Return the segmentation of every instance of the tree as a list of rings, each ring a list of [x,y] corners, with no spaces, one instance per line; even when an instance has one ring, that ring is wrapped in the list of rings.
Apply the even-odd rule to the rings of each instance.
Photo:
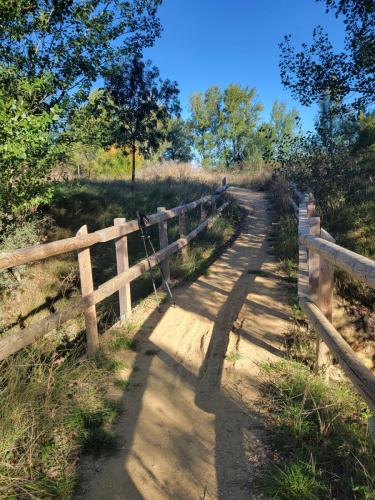
[[[204,94],[198,92],[192,95],[190,100],[191,108],[191,117],[190,124],[195,140],[195,147],[204,165],[216,165],[223,162],[228,167],[245,162],[249,148],[249,144],[254,141],[254,135],[260,112],[263,108],[260,103],[255,102],[256,90],[236,84],[231,84],[223,91],[217,86],[209,87]]]
[[[255,88],[242,87],[237,84],[231,84],[224,90],[223,97],[222,126],[223,156],[227,166],[242,164],[246,159],[246,153],[249,146],[249,142],[253,141],[255,130],[259,120],[259,114],[263,109],[263,105],[259,103],[254,102],[256,92]]]
[[[357,107],[362,108],[366,105],[374,102],[374,80],[373,76],[375,56],[375,4],[367,0],[316,0],[325,2],[328,11],[333,10],[336,15],[344,18],[346,34],[344,51],[336,52],[327,35],[320,26],[313,31],[313,39],[310,46],[304,43],[301,51],[297,52],[292,45],[291,35],[286,36],[280,45],[281,51],[280,68],[282,83],[291,89],[294,96],[299,99],[302,104],[307,105],[320,102],[321,98],[328,95],[333,102],[342,102],[344,98],[354,96],[354,100]]]
[[[111,127],[113,131],[110,137],[110,142],[123,149],[125,153],[130,149],[132,157],[132,181],[135,181],[136,159],[137,148],[146,157],[158,149],[166,136],[166,128],[169,118],[173,115],[179,114],[180,110],[178,99],[179,90],[176,82],[159,79],[159,70],[148,61],[144,62],[139,54],[134,57],[123,59],[118,63],[107,68],[105,75],[105,89],[108,109],[111,116]]]
[[[163,153],[163,157],[167,160],[170,160],[184,162],[189,162],[192,158],[192,149],[193,137],[189,126],[182,118],[178,117],[169,119],[166,137],[167,145]]]
[[[218,148],[220,148],[219,138],[220,134],[222,97],[220,88],[217,86],[210,86],[204,94],[197,92],[190,97],[190,109],[191,113],[190,126],[194,136],[195,147],[203,164],[207,165],[215,160],[218,155]]]
[[[14,0],[10,2],[0,2],[0,66],[9,70],[8,78],[26,78],[31,82],[49,76],[48,84],[34,93],[34,111],[68,103],[74,95],[78,100],[87,95],[92,83],[100,74],[104,66],[119,56],[139,50],[143,47],[151,46],[162,29],[155,13],[161,0]]]
[[[46,187],[45,182],[55,160],[58,147],[56,140],[65,126],[68,112],[86,97],[92,84],[111,61],[120,56],[151,45],[162,29],[155,13],[160,0],[13,0],[0,2],[0,177],[0,209],[9,218],[14,211],[46,201]]]
[[[262,124],[257,133],[257,141],[262,153],[264,160],[268,162],[280,161],[285,156],[286,152],[285,150],[289,148],[291,140],[295,137],[299,121],[299,117],[298,113],[294,108],[287,112],[286,103],[275,100],[273,104],[270,117],[270,121]]]
[[[44,180],[49,171],[50,166],[57,152],[54,146],[50,131],[53,122],[57,117],[58,109],[54,107],[47,111],[41,111],[37,114],[32,112],[32,102],[30,102],[30,96],[39,91],[43,91],[44,84],[48,84],[43,77],[31,84],[26,78],[15,80],[12,85],[12,89],[4,85],[0,77],[0,217],[0,233],[2,232],[6,224],[10,222],[15,211],[21,208],[27,209],[45,200],[47,195]]]

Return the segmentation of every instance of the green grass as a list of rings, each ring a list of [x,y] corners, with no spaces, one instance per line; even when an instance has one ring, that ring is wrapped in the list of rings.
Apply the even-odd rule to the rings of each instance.
[[[55,221],[55,226],[49,237],[54,239],[74,235],[83,224],[87,224],[90,232],[113,225],[113,218],[123,217],[130,221],[135,218],[137,209],[147,214],[155,213],[158,206],[173,207],[196,199],[205,194],[212,192],[214,186],[205,179],[201,181],[196,179],[189,182],[175,178],[157,179],[138,181],[132,191],[129,181],[94,181],[64,183],[56,186],[54,197],[51,203],[50,213]],[[170,262],[172,279],[179,280],[193,279],[206,270],[209,259],[220,246],[232,236],[240,217],[237,207],[233,206],[225,210],[223,215],[217,219],[211,228],[201,233],[189,246],[189,258],[183,262],[180,254],[173,255]],[[110,242],[92,247],[93,275],[94,283],[96,287],[116,275],[116,260],[114,243]],[[152,292],[152,284],[149,274],[147,273],[131,283],[132,300],[137,302]],[[140,236],[137,232],[128,235],[129,260],[131,265],[146,257]],[[107,299],[98,309],[104,317],[102,321],[107,322],[111,315],[118,315],[118,303],[116,296]],[[200,218],[200,208],[187,213],[187,228],[189,232],[198,225]],[[168,222],[168,236],[170,243],[178,238],[178,217]],[[159,250],[158,227],[155,225],[147,229],[155,248]],[[160,272],[157,268],[152,271],[158,285],[161,281]]]
[[[240,353],[234,351],[225,355],[225,359],[231,362],[238,361],[241,357]]]
[[[0,440],[1,444],[0,461],[0,498],[70,498],[76,486],[75,468],[80,451],[96,451],[113,448],[115,444],[115,436],[107,429],[116,416],[118,410],[106,398],[109,372],[95,363],[79,357],[79,353],[71,352],[65,360],[54,352],[39,349],[25,349],[17,355],[1,363],[0,378]]]
[[[309,463],[298,460],[282,466],[273,466],[269,476],[264,482],[263,487],[263,492],[273,499],[312,500],[318,500],[325,497],[327,492],[319,476],[317,476],[315,468]]]
[[[280,261],[281,278],[285,285],[290,307],[291,323],[285,339],[289,360],[263,366],[266,381],[263,387],[263,401],[272,420],[272,440],[271,445],[279,457],[279,463],[268,466],[259,485],[268,498],[317,499],[375,499],[375,448],[369,434],[367,422],[370,412],[360,396],[346,383],[327,382],[313,371],[316,333],[307,328],[304,316],[298,304],[297,291],[298,248],[296,222],[287,201],[285,187],[280,181],[270,185],[269,196],[273,206],[275,225],[270,239],[273,246],[273,251]],[[345,276],[338,280],[336,275],[336,284],[345,283],[353,291]],[[365,302],[364,298],[369,295],[356,295],[357,300]],[[342,222],[338,221],[336,229],[343,228]]]
[[[273,445],[283,457],[283,462],[276,468],[271,466],[262,481],[263,488],[271,498],[338,498],[342,499],[375,498],[375,448],[368,431],[367,420],[371,413],[360,397],[345,384],[326,383],[323,378],[315,374],[304,364],[289,360],[262,366],[267,380],[263,388],[266,404],[272,416],[272,426],[274,431],[272,437]]]
[[[70,498],[76,486],[76,465],[81,452],[98,454],[101,450],[110,451],[116,447],[116,437],[110,430],[119,409],[106,399],[107,387],[111,380],[117,388],[126,391],[129,382],[116,377],[116,373],[128,366],[114,357],[116,351],[137,349],[133,338],[136,327],[129,323],[125,329],[111,329],[103,349],[98,352],[94,362],[81,357],[83,351],[82,334],[83,322],[81,318],[66,325],[56,334],[40,341],[0,364],[0,443],[0,498]],[[53,198],[48,211],[48,220],[53,220],[53,225],[48,227],[48,239],[53,240],[73,236],[82,225],[87,224],[90,232],[112,225],[115,217],[134,219],[136,210],[154,214],[158,206],[173,207],[211,193],[214,186],[213,180],[206,176],[201,179],[169,178],[138,181],[133,191],[128,181],[103,181],[69,182],[56,184]],[[0,328],[4,335],[10,334],[22,324],[27,325],[49,311],[60,308],[80,292],[75,253],[51,259],[23,270],[21,285],[16,284],[2,296]],[[232,238],[241,216],[237,207],[233,205],[218,218],[210,229],[204,231],[189,245],[188,258],[183,262],[179,253],[171,259],[170,267],[174,283],[190,280],[205,271],[224,243]],[[114,241],[97,245],[91,249],[95,287],[117,274]],[[107,330],[118,318],[118,293],[98,305],[99,331]],[[153,292],[149,274],[145,274],[131,284],[132,302],[138,302]],[[145,257],[139,233],[128,236],[130,266]],[[187,223],[189,232],[199,224],[200,209],[188,213]],[[178,238],[178,218],[168,222],[168,237],[171,242]],[[157,225],[149,229],[154,246],[159,249]],[[160,283],[160,273],[155,269],[156,281]],[[150,350],[146,354],[153,355],[158,353]]]

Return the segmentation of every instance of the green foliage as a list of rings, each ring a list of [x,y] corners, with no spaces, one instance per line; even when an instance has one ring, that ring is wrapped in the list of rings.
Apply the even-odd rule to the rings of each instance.
[[[297,228],[297,222],[294,216],[289,213],[280,217],[278,224],[278,229],[275,235],[273,242],[273,248],[276,254],[279,258],[283,260],[288,259],[297,259],[298,255]]]
[[[254,140],[255,130],[259,120],[259,114],[263,109],[263,105],[259,103],[254,102],[256,94],[256,88],[242,88],[236,84],[230,84],[224,91],[222,99],[223,101],[221,131],[221,155],[225,160],[226,165],[230,166],[235,164],[240,165],[246,160],[249,144]]]
[[[269,163],[277,162],[279,158],[286,155],[290,147],[290,142],[296,135],[297,128],[299,121],[299,117],[298,112],[294,109],[288,112],[287,111],[285,103],[275,100],[273,105],[269,122],[261,125],[257,132],[257,144],[262,153],[263,158]]]
[[[134,0],[130,2],[118,0],[101,1],[77,0],[57,2],[52,0],[0,2],[0,227],[17,212],[48,201],[50,193],[49,174],[57,153],[56,138],[60,134],[60,146],[69,136],[61,134],[68,112],[86,97],[92,83],[102,73],[104,60],[107,65],[119,56],[152,45],[161,28],[155,13],[160,0]],[[86,135],[92,137],[98,130],[95,121],[97,117],[92,117],[86,125]],[[83,141],[82,135],[78,140]]]
[[[168,80],[160,80],[159,71],[150,61],[144,62],[139,54],[133,57],[124,59],[108,68],[105,73],[105,93],[107,100],[106,104],[111,117],[111,133],[108,139],[108,144],[113,144],[125,150],[130,149],[132,156],[132,181],[135,181],[136,155],[137,150],[146,157],[159,148],[165,137],[167,123],[170,116],[179,113],[180,109],[177,97],[179,92],[176,82]]]
[[[275,466],[268,476],[263,485],[263,490],[270,498],[281,500],[281,499],[310,500],[319,500],[326,491],[315,471],[314,465],[298,460],[281,467]]]
[[[20,79],[11,71],[5,71],[0,69],[0,232],[3,224],[13,217],[15,213],[21,209],[27,209],[47,200],[50,194],[45,182],[45,178],[50,169],[55,153],[50,132],[51,127],[58,115],[58,108],[54,107],[36,113],[34,109],[33,96],[35,92],[43,92],[49,85],[50,77],[39,78],[31,81],[25,78]]]
[[[163,159],[184,162],[189,162],[192,158],[192,153],[193,137],[189,125],[180,117],[177,118],[171,118],[168,122],[168,127],[166,135],[166,144],[163,149]]]
[[[192,95],[190,99],[190,109],[191,113],[190,126],[194,135],[194,144],[203,165],[208,166],[216,160],[218,153],[218,133],[221,122],[221,113],[222,97],[220,88],[216,86],[210,86],[203,95],[199,91]]]
[[[0,67],[13,68],[16,78],[26,78],[32,81],[51,75],[49,87],[42,91],[33,89],[33,100],[38,114],[46,107],[51,108],[58,102],[64,107],[74,94],[77,99],[82,99],[102,70],[104,62],[116,60],[119,55],[150,46],[159,35],[161,28],[156,15],[159,0],[113,0],[105,1],[77,0],[57,2],[53,0],[38,0],[31,2],[27,0],[16,0],[12,2],[0,2],[0,33],[2,42],[0,49]]]
[[[113,179],[117,179],[130,178],[132,173],[132,161],[131,156],[126,154],[119,149],[113,146],[107,149],[95,147],[80,143],[77,143],[71,148],[69,162],[72,175],[79,173],[79,177],[85,177],[89,179],[98,179],[102,178]],[[136,158],[139,168],[143,167],[144,163],[144,158],[137,153]]]
[[[346,32],[345,49],[339,52],[335,50],[328,37],[321,27],[314,28],[312,45],[303,44],[301,51],[296,52],[291,43],[291,36],[286,36],[280,45],[281,51],[280,69],[283,84],[291,89],[294,96],[300,100],[302,104],[309,105],[314,102],[319,102],[323,95],[327,95],[335,101],[340,101],[346,96],[350,98],[355,95],[356,104],[361,107],[365,104],[372,104],[374,95],[373,76],[375,28],[374,18],[375,10],[373,2],[360,0],[317,0],[325,2],[328,11],[332,10],[339,16],[343,18]]]
[[[288,147],[288,141],[294,136],[298,121],[298,116],[296,110],[286,111],[286,104],[275,101],[272,111],[270,121],[259,126],[260,118],[260,113],[263,109],[263,105],[256,101],[256,88],[241,87],[237,84],[231,84],[222,91],[218,86],[209,87],[204,94],[196,93],[191,96],[190,103],[191,113],[190,126],[193,133],[195,147],[203,166],[218,166],[223,165],[227,168],[244,168],[248,165],[263,165],[265,161],[270,162],[275,161],[282,150]]]
[[[367,422],[370,413],[363,401],[345,384],[326,383],[323,379],[309,370],[304,364],[291,361],[283,361],[264,367],[268,381],[265,390],[271,400],[275,431],[273,440],[277,439],[277,443],[287,462],[282,469],[270,469],[264,483],[270,478],[270,487],[276,498],[287,498],[288,494],[294,494],[293,488],[300,492],[302,498],[321,498],[322,493],[329,498],[371,498],[375,490],[375,472],[374,447],[368,431]],[[311,488],[310,495],[306,488],[309,483]]]
[[[362,114],[354,120],[352,112],[343,112],[340,107],[338,113],[335,104],[323,102],[317,122],[317,133],[296,138],[287,154],[282,160],[281,171],[287,179],[295,181],[302,190],[311,189],[318,201],[318,210],[322,220],[322,224],[336,239],[338,244],[374,259],[375,209],[375,190],[373,182],[374,170],[374,114]],[[342,291],[371,305],[374,301],[374,294],[353,281],[346,279],[346,287],[343,282],[339,285]]]

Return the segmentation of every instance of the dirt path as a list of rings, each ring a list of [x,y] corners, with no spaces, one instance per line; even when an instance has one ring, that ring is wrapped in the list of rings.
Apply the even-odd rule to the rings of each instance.
[[[240,237],[210,268],[208,274],[175,294],[177,307],[169,307],[149,333],[137,352],[135,364],[124,400],[124,412],[116,428],[121,438],[121,449],[115,455],[101,458],[85,482],[87,486],[83,499],[150,499],[248,499],[254,496],[252,481],[267,451],[262,440],[266,429],[254,405],[259,396],[259,363],[282,356],[282,334],[285,330],[288,314],[285,290],[275,275],[276,265],[274,259],[269,255],[267,237],[270,227],[265,194],[232,187],[231,192],[242,206],[249,211]]]

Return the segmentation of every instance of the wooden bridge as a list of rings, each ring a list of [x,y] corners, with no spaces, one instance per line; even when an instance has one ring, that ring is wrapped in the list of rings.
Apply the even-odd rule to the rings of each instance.
[[[93,460],[88,457],[82,466],[84,480],[83,497],[91,499],[121,498],[221,498],[249,499],[257,464],[263,461],[267,452],[263,419],[257,410],[260,379],[259,363],[284,358],[283,333],[288,329],[289,309],[284,288],[277,276],[277,263],[269,252],[268,236],[271,225],[267,199],[264,194],[238,188],[229,188],[230,196],[248,212],[239,238],[210,268],[207,275],[176,291],[176,307],[166,307],[162,315],[150,313],[136,353],[127,353],[132,369],[129,378],[129,388],[123,401],[124,412],[116,426],[122,445],[116,456]],[[98,343],[95,304],[114,293],[119,293],[121,317],[127,319],[131,312],[129,282],[148,270],[147,260],[129,267],[127,255],[127,235],[139,229],[137,222],[117,219],[112,227],[88,235],[85,227],[73,238],[0,255],[0,268],[10,267],[74,250],[78,251],[82,296],[68,307],[0,341],[0,360],[7,357],[68,320],[84,312],[86,323],[89,355],[94,353]],[[371,286],[375,287],[375,262],[335,244],[333,239],[321,226],[316,216],[313,196],[294,190],[291,204],[298,219],[300,249],[298,291],[300,304],[313,328],[320,334],[317,347],[316,370],[323,370],[330,361],[327,346],[371,409],[375,412],[375,377],[360,361],[332,324],[333,273],[335,265]],[[227,186],[222,186],[218,192],[185,205],[168,210],[163,208],[150,217],[150,223],[159,225],[160,249],[151,261],[152,267],[162,262],[168,280],[168,258],[175,252],[182,249],[226,207],[228,202],[219,204]],[[118,275],[94,290],[92,282],[90,246],[111,240],[116,244]],[[201,206],[201,223],[186,235],[185,213]],[[173,217],[179,217],[180,238],[171,244],[166,237],[166,222]],[[369,425],[374,428],[373,417]]]

